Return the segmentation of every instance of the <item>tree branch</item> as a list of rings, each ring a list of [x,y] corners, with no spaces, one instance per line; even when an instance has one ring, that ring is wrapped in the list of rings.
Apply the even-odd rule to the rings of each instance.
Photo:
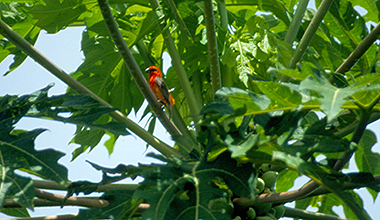
[[[0,19],[0,33],[21,50],[59,79],[65,83],[75,91],[81,94],[88,94],[98,101],[102,104],[107,106],[113,108],[111,105],[92,92],[61,69],[37,50],[33,46],[14,31],[6,24]],[[183,157],[179,152],[152,135],[128,118],[120,111],[115,111],[108,114],[116,121],[125,123],[127,128],[142,139],[152,146],[157,150],[167,157],[174,155],[178,157]]]
[[[106,25],[112,38],[115,43],[122,58],[129,71],[133,77],[137,85],[141,92],[147,100],[150,106],[161,122],[162,124],[172,136],[178,136],[182,135],[178,129],[170,120],[167,116],[165,112],[162,111],[161,106],[150,88],[137,63],[124,40],[122,35],[119,30],[118,26],[113,16],[107,0],[97,0],[100,8]]]
[[[105,207],[109,205],[109,201],[103,200],[96,198],[97,199],[86,198],[70,197],[65,200],[65,204],[63,205],[74,205],[88,207]],[[65,198],[65,196],[63,195],[56,194],[47,192],[40,189],[35,189],[36,196],[41,199],[44,199],[49,201],[56,202],[61,205],[61,203]]]
[[[41,189],[61,190],[67,190],[69,185],[70,184],[62,185],[56,182],[47,180],[33,180],[33,183],[34,187]],[[105,185],[101,185],[97,188],[96,192],[104,192],[112,190],[128,190],[133,191],[137,189],[139,185],[140,184],[107,184]]]
[[[324,194],[331,193],[331,192],[327,187],[323,186],[319,186],[316,182],[312,180],[303,186],[299,189],[294,190],[285,192],[278,193],[264,194],[257,196],[257,200],[244,200],[243,207],[248,207],[258,203],[284,203],[293,201],[301,199],[308,197],[316,196]],[[348,190],[365,187],[372,185],[380,185],[380,175],[374,176],[375,180],[374,182],[366,184],[358,184],[346,182],[343,185],[343,190]]]
[[[200,111],[201,104],[197,103],[185,70],[182,64],[181,59],[177,50],[173,39],[170,34],[169,30],[166,27],[166,23],[163,16],[159,17],[160,21],[159,26],[162,32],[163,37],[165,42],[165,44],[172,59],[172,64],[177,74],[187,102],[195,124],[198,122],[200,117],[198,115]],[[158,11],[160,7],[157,0],[150,0],[151,7],[154,11]]]
[[[187,137],[188,139],[195,148],[197,148],[196,146],[198,145],[196,141],[194,140],[196,139],[189,131],[183,119],[179,113],[177,108],[175,104],[172,108],[172,111],[173,115],[172,120],[183,136]],[[150,66],[155,65],[153,59],[148,51],[146,46],[142,40],[139,40],[136,45],[143,60],[146,66]],[[189,151],[192,149],[187,149],[185,150]],[[200,149],[197,150],[200,151]]]

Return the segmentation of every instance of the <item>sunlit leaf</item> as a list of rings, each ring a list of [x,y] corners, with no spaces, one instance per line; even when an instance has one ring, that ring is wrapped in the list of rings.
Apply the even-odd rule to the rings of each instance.
[[[343,111],[342,107],[346,102],[348,97],[352,96],[352,95],[361,90],[371,90],[376,88],[374,87],[369,87],[365,86],[359,87],[352,87],[339,88],[332,86],[328,80],[323,77],[318,77],[318,81],[315,81],[312,77],[308,77],[306,80],[302,81],[300,85],[300,89],[305,89],[315,91],[319,93],[323,97],[317,98],[321,104],[321,108],[326,114],[328,118],[328,121],[330,121]]]
[[[29,12],[33,15],[33,18],[38,20],[36,25],[44,29],[49,33],[55,33],[62,29],[66,27],[70,24],[76,21],[79,16],[86,11],[86,6],[82,4],[82,0],[62,0],[64,1],[56,0],[43,1],[46,3],[43,5],[38,5]]]

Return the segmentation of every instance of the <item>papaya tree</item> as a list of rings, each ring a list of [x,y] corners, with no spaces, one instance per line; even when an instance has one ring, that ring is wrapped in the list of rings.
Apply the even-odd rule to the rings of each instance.
[[[49,96],[50,85],[28,95],[6,95],[0,98],[0,158],[1,176],[0,211],[12,216],[32,219],[28,210],[41,206],[81,206],[79,213],[53,217],[59,219],[275,219],[286,217],[301,219],[372,219],[355,189],[365,188],[375,200],[380,189],[380,155],[372,150],[377,136],[366,126],[380,119],[380,71],[378,67],[379,3],[375,1],[335,0],[317,0],[314,7],[308,7],[309,0],[292,1],[220,0],[189,1],[155,0],[24,0],[0,2],[1,17],[0,24],[1,44],[0,61],[11,55],[14,60],[5,76],[21,65],[28,56],[68,85],[66,94]],[[110,154],[119,137],[134,134],[160,153],[146,155],[161,160],[160,164],[121,164],[111,167],[89,162],[93,168],[102,172],[102,181],[72,181],[68,178],[67,168],[57,162],[64,154],[54,149],[36,150],[34,141],[45,129],[25,130],[16,129],[15,124],[25,116],[76,124],[76,133],[71,141],[79,146],[72,153],[73,160],[90,148],[107,147]],[[74,26],[84,26],[81,42],[81,48],[85,58],[75,72],[66,73],[33,47],[41,31],[55,33]],[[150,66],[163,67],[163,54],[169,54],[171,65],[163,77],[175,101],[171,119],[148,85],[145,69]],[[174,141],[173,147],[153,135],[157,118]],[[145,127],[134,122],[127,116],[134,111],[143,111],[141,118],[149,118],[149,124]],[[302,175],[308,179],[301,186],[292,190],[295,180]],[[119,184],[123,179],[143,178],[139,184]],[[64,190],[66,197],[51,193],[47,189]],[[79,192],[90,195],[102,192],[100,197],[78,197]],[[103,146],[98,144],[105,134],[111,139]],[[342,205],[344,214],[336,213],[332,207]],[[355,163],[358,169],[347,172],[350,164]],[[18,171],[29,173],[28,177],[20,175]],[[305,210],[311,206],[317,211]]]

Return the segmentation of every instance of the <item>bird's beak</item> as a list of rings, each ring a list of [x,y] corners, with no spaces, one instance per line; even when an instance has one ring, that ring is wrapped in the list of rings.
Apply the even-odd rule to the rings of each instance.
[[[146,68],[145,71],[146,73],[150,73],[152,71],[148,68]]]

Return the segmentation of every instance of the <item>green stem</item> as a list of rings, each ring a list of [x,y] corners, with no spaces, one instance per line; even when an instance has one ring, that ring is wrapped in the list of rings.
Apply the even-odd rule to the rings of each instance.
[[[226,33],[228,30],[228,14],[225,3],[225,0],[220,0],[216,2],[218,3],[217,4],[220,18],[220,27],[221,27],[223,32]]]
[[[202,94],[202,86],[201,73],[199,72],[195,72],[192,74],[193,86],[194,94],[198,103],[204,103],[203,97]]]
[[[285,213],[284,217],[296,218],[299,219],[318,220],[348,220],[350,219],[343,218],[338,216],[330,215],[322,213],[316,212],[311,212],[301,209],[300,209],[285,207]]]
[[[308,4],[309,2],[309,0],[301,0],[299,3],[294,16],[292,20],[287,33],[284,41],[289,44],[292,45],[298,33],[300,26],[302,20]]]
[[[169,30],[166,28],[166,22],[162,16],[159,26],[162,32],[166,46],[170,55],[172,59],[172,64],[176,72],[187,102],[189,106],[190,111],[193,116],[194,123],[197,124],[200,118],[198,115],[200,111],[200,105],[197,103],[185,70],[182,64],[181,59],[177,50],[173,39],[170,34]],[[157,0],[150,0],[151,6],[154,11],[159,11],[159,4]]]
[[[196,146],[197,144],[195,140],[195,136],[194,138],[189,131],[183,119],[180,115],[176,106],[173,106],[172,110],[173,114],[173,116],[172,120],[183,136],[187,137],[190,141],[192,145],[192,146]],[[145,65],[147,66],[151,66],[155,65],[155,64],[143,41],[139,40],[136,45],[143,60]],[[191,147],[188,147],[187,151],[191,151]]]
[[[162,110],[161,106],[157,100],[151,89],[149,88],[148,84],[137,63],[129,49],[120,32],[117,24],[113,16],[107,0],[98,0],[98,3],[105,21],[107,27],[112,38],[115,43],[122,58],[130,73],[133,77],[137,85],[141,92],[147,100],[150,106],[153,111],[157,116],[162,124],[172,136],[180,136],[181,134],[177,127],[174,125]]]
[[[335,72],[338,73],[344,74],[352,68],[355,64],[364,54],[373,44],[378,38],[380,34],[380,23],[378,23],[375,27],[371,32],[371,33],[367,35],[359,45],[349,56],[338,68]]]
[[[359,219],[371,219],[363,208],[362,208],[356,203],[346,196],[344,191],[339,190],[335,190],[331,189],[352,211],[356,216]],[[368,124],[368,123],[370,116],[370,110],[362,110],[359,122],[351,139],[351,143],[359,144],[359,143]],[[338,171],[342,169],[349,161],[353,155],[354,151],[356,150],[346,150],[341,156],[334,166],[334,170]]]
[[[10,41],[17,47],[28,55],[38,63],[54,75],[65,83],[75,91],[81,94],[88,94],[98,101],[102,104],[107,106],[113,108],[111,105],[92,92],[61,69],[48,59],[42,54],[37,50],[28,42],[14,31],[6,24],[0,19],[0,33]],[[127,129],[128,129],[148,143],[164,155],[168,157],[174,155],[178,157],[182,157],[182,155],[176,150],[172,148],[168,145],[153,136],[131,120],[119,111],[116,111],[108,114],[118,122],[125,122]]]
[[[362,113],[360,117],[358,125],[357,125],[353,135],[351,139],[351,142],[357,144],[355,145],[359,144],[361,138],[368,124],[368,122],[370,118],[370,112],[366,111],[362,111]],[[355,150],[349,150],[344,152],[334,166],[334,169],[338,171],[342,169],[348,162],[352,156]]]
[[[181,132],[182,132],[183,136],[187,137],[188,138],[186,139],[190,141],[190,145],[186,145],[185,147],[187,152],[188,150],[189,154],[193,148],[197,149],[198,152],[201,152],[199,148],[198,144],[195,137],[194,136],[188,129],[183,119],[180,115],[178,110],[176,106],[173,106],[172,113],[173,111],[173,121]],[[174,139],[175,141],[175,136]],[[177,118],[176,116],[177,114]]]
[[[287,67],[287,68],[291,69],[295,68],[297,63],[300,62],[300,61],[313,38],[319,26],[331,5],[334,0],[323,0],[318,9],[316,13],[305,32],[290,61]]]
[[[208,52],[210,67],[211,80],[213,93],[214,93],[219,89],[221,88],[221,76],[220,72],[219,55],[216,36],[215,22],[214,20],[213,5],[212,0],[204,0],[204,10],[206,29],[207,38]]]
[[[374,118],[378,117],[378,113],[376,114],[371,114],[371,112],[373,108],[380,100],[380,95],[378,95],[372,102],[368,108],[364,109],[362,109],[360,117],[358,124],[357,124],[353,135],[351,139],[351,142],[356,144],[357,145],[360,141],[365,130],[367,126]],[[341,170],[350,159],[352,156],[354,152],[353,150],[347,150],[349,151],[344,152],[341,157],[336,163],[334,167],[335,170]]]

